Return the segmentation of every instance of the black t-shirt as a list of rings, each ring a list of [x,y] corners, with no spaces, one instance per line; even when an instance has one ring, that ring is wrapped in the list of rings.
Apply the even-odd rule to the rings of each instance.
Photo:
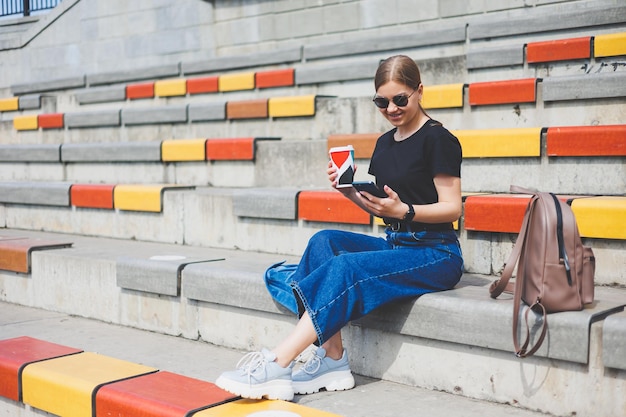
[[[398,142],[393,139],[396,127],[382,135],[377,141],[371,160],[368,172],[376,178],[377,185],[381,188],[386,184],[391,187],[404,203],[423,205],[438,202],[438,197],[433,178],[438,174],[445,174],[461,178],[462,150],[458,139],[438,122],[430,119],[415,133],[406,139]]]

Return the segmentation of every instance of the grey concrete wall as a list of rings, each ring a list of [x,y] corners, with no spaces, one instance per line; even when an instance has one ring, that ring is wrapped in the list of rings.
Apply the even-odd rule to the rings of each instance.
[[[503,18],[534,12],[541,8],[568,10],[601,5],[616,5],[614,0],[489,0],[474,2],[462,0],[330,0],[323,1],[287,0],[175,0],[64,0],[58,7],[12,38],[0,38],[0,93],[10,85],[65,77],[203,60],[213,57],[362,38],[371,36],[408,33],[469,21],[476,22],[499,15]]]

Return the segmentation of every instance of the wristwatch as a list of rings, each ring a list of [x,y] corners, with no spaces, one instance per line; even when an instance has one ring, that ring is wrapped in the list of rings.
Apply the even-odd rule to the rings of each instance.
[[[408,210],[404,216],[402,220],[405,222],[411,222],[413,219],[415,215],[415,213],[413,205],[411,204],[406,203],[408,207]]]

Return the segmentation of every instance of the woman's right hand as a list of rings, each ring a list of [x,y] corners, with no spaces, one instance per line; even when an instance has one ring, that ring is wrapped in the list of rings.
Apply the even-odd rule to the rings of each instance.
[[[356,190],[352,187],[343,187],[337,188],[338,172],[337,168],[332,164],[332,161],[329,161],[327,171],[328,178],[331,183],[332,187],[339,191],[347,197],[356,192]],[[355,170],[356,172],[356,165]]]

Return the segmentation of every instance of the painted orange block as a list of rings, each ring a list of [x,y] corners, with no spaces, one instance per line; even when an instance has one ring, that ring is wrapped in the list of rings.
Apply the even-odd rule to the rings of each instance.
[[[568,39],[539,42],[532,42],[527,44],[526,49],[526,58],[528,63],[536,63],[556,61],[582,59],[591,58],[591,37],[581,37]]]
[[[63,128],[64,126],[64,113],[55,113],[53,114],[43,114],[38,116],[38,124],[40,128],[44,129]]]
[[[206,144],[206,156],[207,160],[253,160],[255,155],[255,139],[250,137],[248,138],[207,139]]]
[[[476,196],[469,196],[465,199],[464,210],[464,226],[465,230],[492,232],[519,233],[525,212],[531,197],[528,195],[478,195]]]
[[[523,194],[478,194],[476,195],[468,195],[465,199],[463,221],[465,230],[491,232],[514,233],[519,233],[528,204],[532,196]],[[557,195],[558,199],[569,204],[572,199],[578,198],[581,196]]]
[[[321,222],[359,224],[370,225],[372,220],[371,216],[353,203],[337,191],[332,190],[330,191],[301,191],[298,195],[298,219],[309,221]]]
[[[69,247],[73,244],[69,242],[53,241],[49,241],[33,238],[22,238],[20,239],[0,240],[0,269],[26,274],[30,272],[31,262],[31,251],[48,249]]]
[[[72,206],[88,208],[113,209],[113,197],[114,185],[100,184],[72,184],[70,191],[70,201]]]
[[[213,93],[218,92],[218,76],[214,76],[210,77],[203,77],[199,78],[187,79],[187,91],[190,95],[194,94]]]
[[[25,336],[10,339],[0,340],[0,396],[16,401],[22,401],[21,376],[23,368],[30,363],[41,361],[82,352],[81,350],[40,340]]]
[[[150,417],[176,416],[183,417],[192,415],[194,411],[221,404],[227,401],[240,398],[221,389],[212,383],[168,372],[162,371],[105,385],[97,391],[95,399],[96,409],[95,416],[106,416],[129,417],[137,416]]]
[[[584,126],[562,127],[550,127],[547,131],[547,152],[548,156],[626,156],[626,125],[605,125],[603,126]]]
[[[330,148],[351,145],[354,147],[354,159],[368,159],[372,156],[377,139],[382,135],[379,133],[363,133],[361,134],[341,134],[329,135],[327,139],[327,149],[330,150]]]
[[[517,103],[528,103],[536,101],[536,78],[524,79],[490,82],[469,83],[469,104],[473,106],[478,105],[508,104]]]
[[[154,81],[149,83],[144,83],[127,85],[126,90],[126,95],[127,99],[135,99],[154,98],[155,93],[154,90]]]
[[[293,86],[295,83],[294,76],[295,72],[293,68],[285,69],[257,72],[255,75],[255,84],[257,88],[265,88],[285,86]]]
[[[268,99],[257,99],[255,100],[239,101],[231,102],[227,102],[226,107],[226,119],[241,119],[264,118],[268,118]]]

